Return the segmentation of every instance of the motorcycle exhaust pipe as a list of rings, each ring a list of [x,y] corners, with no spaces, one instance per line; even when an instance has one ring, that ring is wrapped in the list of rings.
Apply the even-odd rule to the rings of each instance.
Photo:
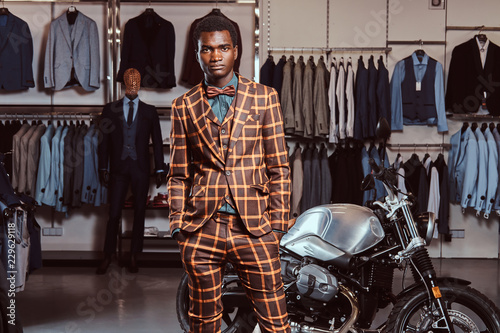
[[[329,330],[327,330],[320,328],[293,322],[290,323],[292,333],[349,333],[355,333],[359,332],[353,326],[357,321],[359,317],[359,305],[356,297],[352,291],[342,285],[339,285],[340,293],[346,297],[349,301],[351,305],[352,309],[351,314],[348,320],[337,330],[334,329],[334,321],[333,317],[331,326]]]

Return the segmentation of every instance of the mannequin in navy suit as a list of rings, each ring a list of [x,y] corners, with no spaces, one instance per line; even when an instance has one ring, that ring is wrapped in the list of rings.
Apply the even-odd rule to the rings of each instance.
[[[130,272],[134,273],[138,272],[137,259],[137,254],[142,252],[145,214],[149,184],[150,167],[149,162],[149,145],[150,137],[153,144],[153,152],[156,174],[156,182],[157,188],[163,184],[165,178],[162,139],[158,115],[154,106],[139,101],[138,94],[141,78],[138,70],[132,68],[125,71],[124,78],[126,89],[126,93],[124,98],[106,105],[101,116],[99,126],[102,137],[98,147],[99,173],[100,182],[105,186],[109,186],[109,197],[110,207],[104,247],[104,259],[96,271],[97,274],[104,274],[112,260],[112,257],[116,251],[118,228],[120,222],[122,209],[130,185],[134,199],[133,204],[134,216],[131,245],[131,259],[128,267]]]

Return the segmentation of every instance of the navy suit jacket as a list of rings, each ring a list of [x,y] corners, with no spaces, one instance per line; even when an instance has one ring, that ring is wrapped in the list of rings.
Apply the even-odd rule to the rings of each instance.
[[[122,162],[121,158],[123,147],[123,123],[124,119],[123,110],[123,99],[105,104],[99,124],[99,128],[102,138],[98,146],[98,150],[99,170],[108,169],[108,160],[110,167],[110,172],[114,173],[119,170]],[[153,155],[156,170],[165,169],[164,160],[161,130],[158,115],[155,107],[146,103],[139,101],[138,111],[136,116],[138,121],[137,126],[136,147],[138,164],[141,171],[149,173],[150,169],[149,144],[151,138],[153,145]]]
[[[33,76],[32,66],[33,54],[33,45],[31,33],[27,23],[10,12],[7,16],[6,29],[0,29],[0,88],[7,90],[24,90],[35,86]]]
[[[166,89],[171,88],[176,86],[176,81],[174,67],[175,45],[175,32],[172,23],[164,19],[154,12],[144,12],[143,14],[131,19],[126,23],[123,38],[123,44],[121,55],[120,69],[117,75],[117,82],[123,82],[124,72],[129,68],[135,68],[141,73],[141,87]]]

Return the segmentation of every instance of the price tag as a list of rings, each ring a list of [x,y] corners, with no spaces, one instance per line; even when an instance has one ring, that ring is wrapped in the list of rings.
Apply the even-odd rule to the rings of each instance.
[[[417,80],[416,85],[416,91],[421,91],[421,82],[418,82]]]

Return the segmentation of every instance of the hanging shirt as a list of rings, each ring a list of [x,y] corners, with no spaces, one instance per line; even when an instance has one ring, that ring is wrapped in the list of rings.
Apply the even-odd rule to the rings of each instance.
[[[391,126],[392,130],[403,130],[403,125],[437,125],[437,132],[448,132],[445,110],[444,96],[443,69],[440,63],[436,61],[435,73],[428,73],[434,76],[435,105],[437,114],[437,118],[432,117],[423,121],[418,118],[410,119],[403,116],[402,83],[405,77],[405,61],[401,60],[396,64],[391,82],[391,107],[392,117]],[[422,81],[426,73],[429,57],[426,53],[420,61],[414,52],[411,57],[414,65],[414,73],[417,83]],[[417,84],[416,89],[419,89]]]

